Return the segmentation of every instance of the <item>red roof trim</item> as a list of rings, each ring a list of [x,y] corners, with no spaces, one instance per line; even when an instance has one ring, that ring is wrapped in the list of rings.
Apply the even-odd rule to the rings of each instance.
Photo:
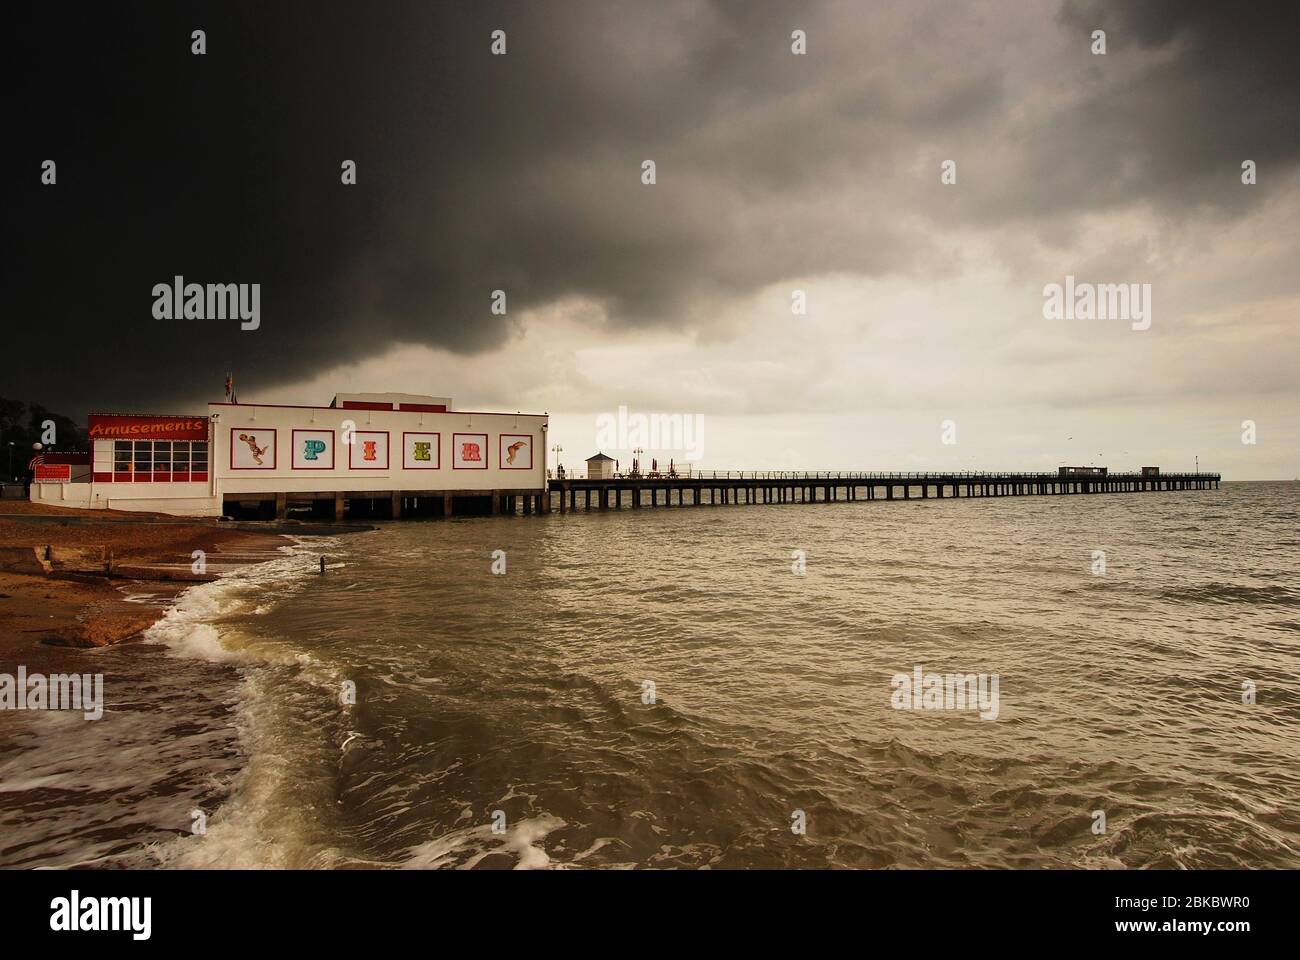
[[[325,410],[334,410],[343,409],[338,407],[264,403],[248,403],[234,404],[227,402],[210,402],[209,406],[253,407],[274,408]],[[512,416],[549,417],[548,413],[528,413],[512,411],[476,411],[454,410],[450,409],[442,412],[452,415],[460,414],[470,416]]]

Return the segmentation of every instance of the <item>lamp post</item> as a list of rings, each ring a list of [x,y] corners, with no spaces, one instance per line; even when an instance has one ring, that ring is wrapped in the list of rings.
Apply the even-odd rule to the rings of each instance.
[[[563,446],[557,443],[552,449],[557,455],[557,477],[563,479],[563,469],[561,459],[561,455],[563,451]]]
[[[13,469],[12,465],[13,451],[15,445],[13,441],[8,441],[8,476],[11,483],[14,479]]]

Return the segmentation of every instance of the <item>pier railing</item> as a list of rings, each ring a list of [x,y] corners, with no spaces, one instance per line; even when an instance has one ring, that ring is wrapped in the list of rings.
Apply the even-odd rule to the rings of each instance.
[[[949,479],[1030,478],[1058,477],[1059,470],[1029,471],[958,471],[936,470],[899,472],[873,471],[772,471],[714,470],[710,471],[648,472],[619,472],[603,479],[633,482],[645,481],[772,480],[915,480],[939,478]],[[1154,479],[1168,477],[1218,479],[1219,473],[1191,471],[1172,471],[1160,474],[1144,474],[1138,471],[1112,471],[1105,474],[1068,474],[1069,479],[1110,478],[1137,478]],[[588,480],[587,476],[579,476],[566,472],[562,480]]]

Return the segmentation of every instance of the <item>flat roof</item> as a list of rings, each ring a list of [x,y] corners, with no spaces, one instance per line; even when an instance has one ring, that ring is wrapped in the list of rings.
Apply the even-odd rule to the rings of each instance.
[[[341,407],[293,404],[261,403],[242,402],[238,403],[210,401],[207,406],[269,407],[274,408],[327,410],[340,411],[346,409]],[[449,409],[437,415],[463,414],[472,415],[548,417],[549,413],[528,413],[520,411],[470,411],[455,409]],[[381,410],[377,412],[398,412],[413,413],[421,411],[403,411],[395,409],[390,411]],[[366,412],[355,410],[351,412]]]

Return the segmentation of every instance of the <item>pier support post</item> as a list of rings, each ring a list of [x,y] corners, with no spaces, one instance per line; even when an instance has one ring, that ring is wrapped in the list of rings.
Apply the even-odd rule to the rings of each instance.
[[[445,517],[451,517],[453,514],[453,497],[449,495],[443,495],[443,512]]]
[[[340,521],[344,519],[345,507],[345,500],[342,492],[335,492],[333,498],[333,520]]]

